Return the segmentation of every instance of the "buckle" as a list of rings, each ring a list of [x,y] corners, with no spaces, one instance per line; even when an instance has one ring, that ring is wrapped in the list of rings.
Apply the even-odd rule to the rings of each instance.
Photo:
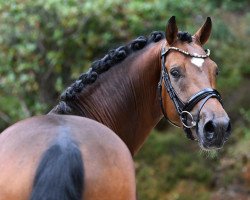
[[[186,128],[190,129],[191,128],[195,127],[196,125],[196,121],[195,121],[193,116],[190,112],[186,111],[182,111],[180,115],[182,125]],[[189,118],[191,122],[190,123],[192,124],[188,125],[190,124],[187,124],[187,119]]]

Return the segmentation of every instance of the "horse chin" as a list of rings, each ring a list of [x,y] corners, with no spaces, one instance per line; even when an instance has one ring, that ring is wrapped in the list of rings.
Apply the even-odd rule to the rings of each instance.
[[[223,145],[219,146],[221,147],[210,146],[205,142],[199,140],[198,142],[199,146],[201,149],[202,150],[207,152],[212,151],[217,151],[221,149],[222,149]]]

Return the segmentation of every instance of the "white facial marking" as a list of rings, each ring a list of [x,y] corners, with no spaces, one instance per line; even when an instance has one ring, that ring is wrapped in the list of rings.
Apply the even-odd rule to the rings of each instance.
[[[191,60],[191,64],[192,63],[198,67],[202,67],[204,60],[203,58],[197,58],[193,57]]]

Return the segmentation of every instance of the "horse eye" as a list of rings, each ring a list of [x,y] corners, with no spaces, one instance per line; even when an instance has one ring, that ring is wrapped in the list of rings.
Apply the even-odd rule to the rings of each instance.
[[[172,69],[170,72],[170,75],[171,73],[172,77],[177,78],[179,78],[181,75],[180,71],[177,69]]]

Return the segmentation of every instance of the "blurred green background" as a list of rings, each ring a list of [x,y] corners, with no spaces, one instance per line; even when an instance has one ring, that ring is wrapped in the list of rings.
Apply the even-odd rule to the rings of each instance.
[[[201,152],[197,144],[186,139],[182,131],[172,127],[163,121],[155,129],[135,159],[137,175],[138,198],[145,200],[209,200],[250,199],[250,65],[250,4],[249,0],[225,0],[221,1],[215,0],[104,0],[10,0],[6,1],[0,0],[0,132],[8,126],[21,119],[48,112],[56,103],[61,92],[75,79],[90,66],[91,62],[103,56],[109,49],[114,48],[131,40],[140,35],[147,35],[154,30],[164,30],[168,18],[175,14],[180,29],[194,33],[203,23],[208,15],[213,19],[213,28],[212,35],[206,47],[212,49],[212,57],[220,67],[220,75],[218,79],[218,88],[222,93],[226,108],[233,122],[233,135],[222,151],[209,153]]]

